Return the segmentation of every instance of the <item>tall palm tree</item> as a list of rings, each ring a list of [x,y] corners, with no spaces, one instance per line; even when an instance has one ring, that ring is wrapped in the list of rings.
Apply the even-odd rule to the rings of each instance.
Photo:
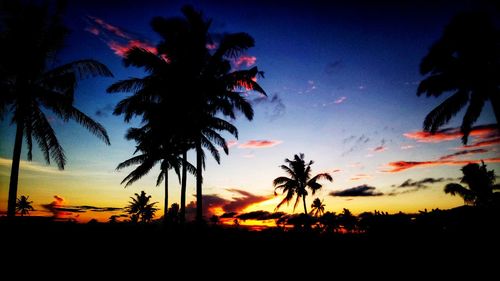
[[[0,52],[0,84],[3,91],[0,103],[0,107],[7,106],[13,117],[11,122],[16,125],[16,131],[10,180],[8,203],[8,216],[14,217],[17,193],[20,157],[24,137],[28,146],[27,157],[30,162],[32,157],[33,137],[38,144],[47,163],[50,164],[51,159],[55,161],[59,169],[63,170],[66,162],[66,156],[43,109],[50,111],[65,122],[71,119],[78,123],[109,145],[109,138],[104,127],[73,106],[74,96],[77,81],[82,78],[98,76],[111,77],[111,73],[106,66],[94,60],[80,60],[50,69],[49,65],[53,63],[56,54],[63,46],[67,31],[61,21],[63,6],[58,4],[53,10],[49,5],[24,4],[24,1],[7,1],[3,7],[7,9],[3,16],[3,26],[1,38],[2,52]]]
[[[318,180],[325,179],[331,182],[332,178],[330,174],[326,173],[320,173],[311,178],[311,165],[315,162],[311,161],[307,162],[304,159],[304,153],[294,155],[293,161],[287,158],[285,161],[288,165],[281,165],[281,167],[289,177],[281,176],[274,179],[273,184],[276,190],[282,189],[282,194],[285,194],[285,198],[279,203],[276,209],[278,209],[285,203],[289,203],[296,195],[296,199],[294,205],[294,211],[299,202],[300,198],[303,200],[304,214],[307,214],[306,202],[307,188],[311,190],[313,195],[323,186],[317,182]]]
[[[318,198],[315,198],[311,206],[311,215],[312,215],[317,218],[317,217],[321,217],[324,213],[325,208],[325,204]]]
[[[221,146],[227,155],[228,151],[224,138],[219,134],[225,130],[237,137],[237,130],[232,124],[215,116],[219,114],[235,119],[235,110],[241,111],[249,121],[253,118],[253,109],[244,96],[242,89],[249,89],[265,94],[264,90],[254,80],[263,74],[256,67],[246,70],[231,71],[231,60],[241,55],[241,53],[254,45],[254,40],[246,33],[225,34],[214,52],[206,47],[211,41],[209,31],[210,21],[203,18],[202,14],[189,6],[185,6],[182,10],[185,18],[154,18],[151,24],[153,28],[163,39],[158,45],[156,54],[137,48],[130,50],[124,59],[125,64],[144,68],[151,74],[142,79],[134,78],[116,83],[109,88],[109,92],[131,91],[135,94],[120,102],[115,109],[115,114],[124,114],[126,121],[135,116],[141,116],[147,121],[151,116],[144,104],[150,102],[164,102],[169,105],[169,111],[178,124],[168,124],[184,145],[183,162],[186,160],[185,153],[188,149],[196,148],[196,168],[197,220],[202,220],[202,170],[204,166],[204,149],[208,150],[218,163],[220,160],[220,155],[215,145]],[[181,193],[181,218],[185,211],[185,176]]]
[[[33,201],[29,201],[29,196],[24,196],[24,195],[19,198],[18,197],[16,204],[16,212],[20,213],[22,215],[20,216],[29,215],[30,210],[31,211],[34,211],[34,209],[32,205]]]
[[[500,44],[500,32],[485,13],[470,12],[456,15],[445,29],[441,38],[430,48],[429,53],[421,60],[420,72],[428,77],[421,81],[417,92],[419,96],[424,93],[428,96],[439,96],[446,92],[453,93],[449,97],[426,116],[424,123],[424,130],[434,133],[468,104],[461,126],[461,131],[463,135],[462,142],[466,143],[472,127],[480,115],[485,102],[489,100],[494,108],[498,128],[500,129]]]
[[[140,195],[135,192],[135,197],[129,197],[133,200],[129,202],[129,204],[125,207],[125,211],[131,215],[132,222],[139,222],[146,223],[150,222],[155,215],[155,213],[158,209],[154,206],[159,202],[150,202],[151,196],[146,194],[143,190]]]
[[[500,193],[495,193],[494,190],[500,190],[500,185],[496,185],[494,184],[496,176],[493,170],[488,171],[483,161],[482,165],[474,163],[470,163],[461,168],[463,175],[461,182],[466,184],[468,188],[456,183],[450,183],[445,186],[444,191],[446,194],[457,195],[463,198],[465,204],[470,204],[476,206],[489,206],[495,202],[495,195]]]

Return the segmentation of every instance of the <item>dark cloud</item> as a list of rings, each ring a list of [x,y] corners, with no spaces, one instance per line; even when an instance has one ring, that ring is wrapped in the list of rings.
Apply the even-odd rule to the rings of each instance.
[[[260,211],[255,211],[238,215],[237,218],[243,220],[250,220],[248,219],[257,220],[265,220],[278,219],[285,215],[285,213],[283,212],[279,212],[271,213],[267,211],[258,210]]]
[[[376,191],[376,188],[365,184],[366,185],[362,185],[346,189],[339,191],[333,191],[329,193],[329,195],[339,197],[359,197],[376,196],[380,196],[384,194],[381,192]]]
[[[250,101],[255,106],[262,106],[264,109],[264,113],[266,117],[269,121],[273,121],[283,116],[286,111],[286,107],[278,93],[275,93],[269,97],[267,97],[262,95]]]
[[[446,182],[454,181],[457,179],[453,178],[432,178],[428,177],[430,178],[425,178],[417,181],[411,180],[413,179],[408,179],[401,184],[397,186],[396,185],[392,185],[393,189],[394,188],[391,192],[387,193],[387,195],[391,196],[409,193],[415,192],[419,190],[429,188],[431,184]]]
[[[122,210],[122,208],[110,207],[98,207],[85,205],[81,206],[74,206],[64,205],[64,200],[61,196],[55,195],[54,197],[54,201],[48,204],[42,204],[41,206],[48,211],[52,213],[54,217],[59,218],[72,215],[74,213],[84,213],[88,211],[99,212],[113,212]]]
[[[369,137],[364,134],[363,134],[360,136],[352,135],[347,138],[346,137],[343,141],[344,144],[347,144],[352,143],[351,147],[347,150],[342,153],[341,156],[344,156],[356,150],[359,150],[362,146],[370,141],[370,137]]]
[[[228,213],[224,213],[224,214],[219,217],[221,218],[232,218],[236,216],[238,214],[235,212],[230,212]]]
[[[500,163],[500,157],[493,157],[495,158],[490,158],[479,160],[442,160],[420,161],[401,161],[391,162],[387,164],[388,169],[382,171],[385,172],[394,173],[399,172],[417,167],[423,167],[444,166],[448,166],[452,165],[457,166],[462,166],[471,163],[480,163],[482,160],[486,163]]]
[[[473,154],[485,153],[489,152],[489,150],[483,149],[473,149],[471,150],[466,150],[458,151],[458,152],[446,155],[443,156],[438,159],[441,160],[448,160],[453,159],[458,156],[468,155]]]
[[[247,207],[254,204],[264,201],[265,201],[271,198],[271,196],[259,196],[255,195],[243,190],[237,189],[226,189],[229,191],[240,195],[237,197],[233,197],[231,201],[222,207],[225,212],[239,212],[243,210]]]
[[[95,114],[98,117],[107,117],[113,110],[113,105],[111,104],[107,104],[107,105],[101,108],[96,109]]]
[[[325,67],[325,73],[328,74],[332,74],[338,71],[344,67],[344,62],[341,60],[336,60],[332,62],[329,62]]]

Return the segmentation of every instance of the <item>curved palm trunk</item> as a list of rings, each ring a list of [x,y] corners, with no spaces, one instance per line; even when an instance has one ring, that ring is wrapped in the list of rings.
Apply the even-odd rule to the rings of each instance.
[[[490,98],[491,103],[493,108],[497,123],[497,129],[500,130],[500,99],[499,95],[497,95],[493,94]]]
[[[15,141],[14,148],[12,163],[10,180],[8,200],[8,211],[7,213],[8,217],[14,217],[16,209],[16,203],[18,184],[19,169],[23,135],[24,125],[22,121],[20,123],[18,120],[16,131]]]
[[[164,222],[167,222],[168,218],[167,216],[168,214],[168,169],[165,171],[164,172],[165,190],[165,198],[164,205],[165,203],[164,212]]]
[[[196,147],[196,169],[197,167],[196,176],[196,221],[198,222],[202,222],[203,220],[202,205],[202,151],[201,142],[200,138],[198,138],[195,145]]]
[[[303,198],[304,211],[304,215],[305,213],[307,216],[308,212],[307,214],[306,201],[306,196],[304,193]]]
[[[186,169],[187,163],[187,151],[183,151],[182,162],[182,169],[181,196],[180,217],[180,221],[181,223],[185,223],[185,213],[186,195],[187,175],[187,167]]]

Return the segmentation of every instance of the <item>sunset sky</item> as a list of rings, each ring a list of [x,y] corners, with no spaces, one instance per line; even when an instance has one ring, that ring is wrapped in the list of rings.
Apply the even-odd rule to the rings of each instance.
[[[247,32],[255,38],[256,46],[232,63],[234,68],[247,68],[255,65],[265,72],[265,78],[258,81],[268,94],[267,100],[249,92],[255,111],[254,121],[238,119],[233,123],[239,128],[239,140],[226,135],[230,149],[229,156],[223,156],[220,166],[210,157],[204,175],[204,191],[207,211],[220,215],[225,212],[273,211],[282,196],[273,196],[272,180],[284,174],[279,167],[285,158],[292,158],[294,154],[304,153],[307,160],[314,160],[313,173],[330,172],[334,182],[325,182],[322,190],[314,196],[308,196],[308,206],[316,196],[325,202],[327,210],[338,212],[346,207],[356,214],[364,211],[413,212],[425,209],[456,207],[463,204],[462,199],[443,194],[445,183],[459,181],[461,167],[470,161],[483,160],[500,175],[500,135],[491,128],[495,120],[490,103],[486,105],[466,148],[461,143],[458,130],[463,112],[454,118],[442,132],[432,136],[421,132],[424,116],[448,96],[437,98],[416,97],[416,90],[420,80],[419,63],[430,47],[440,36],[444,27],[457,12],[481,8],[498,16],[499,8],[476,1],[441,1],[437,4],[371,4],[358,1],[353,4],[325,4],[320,1],[280,1],[270,4],[265,1],[174,1],[69,1],[66,23],[72,31],[55,65],[83,58],[97,59],[109,66],[115,77],[83,80],[79,85],[76,95],[76,106],[104,125],[110,137],[111,146],[107,146],[74,122],[64,123],[48,113],[68,159],[65,171],[58,171],[56,166],[46,164],[36,146],[32,162],[26,162],[26,143],[23,148],[18,195],[29,195],[40,215],[49,215],[54,203],[67,207],[67,215],[83,222],[95,217],[105,222],[111,214],[122,214],[109,208],[120,208],[126,205],[130,196],[144,189],[163,210],[163,186],[155,187],[158,168],[153,169],[150,174],[127,188],[119,183],[131,170],[115,171],[117,164],[131,157],[136,145],[123,139],[127,128],[140,125],[137,120],[127,125],[121,116],[111,115],[114,105],[129,94],[106,94],[105,89],[115,81],[145,74],[139,69],[125,68],[120,59],[127,47],[134,46],[153,48],[160,38],[150,29],[149,22],[153,16],[181,16],[180,7],[188,2],[213,20],[211,31],[215,34],[226,32]],[[9,180],[15,130],[8,115],[0,124],[0,212],[6,212]],[[180,183],[172,170],[169,179],[171,204],[180,200]],[[195,200],[195,179],[188,178],[188,202]],[[189,160],[195,164],[195,153],[189,152]],[[292,207],[285,207],[280,211],[293,212]],[[294,212],[303,211],[301,204]]]

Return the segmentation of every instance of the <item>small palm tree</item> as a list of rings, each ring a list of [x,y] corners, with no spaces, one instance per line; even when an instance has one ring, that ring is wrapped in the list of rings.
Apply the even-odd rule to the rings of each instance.
[[[140,195],[135,192],[135,197],[129,197],[133,200],[128,203],[130,204],[125,207],[125,211],[131,216],[131,222],[138,222],[147,223],[151,221],[155,215],[155,213],[158,209],[154,206],[159,202],[154,202],[150,203],[151,196],[149,195],[147,196],[145,192],[142,190]]]
[[[496,176],[493,170],[488,171],[483,161],[481,166],[475,163],[471,163],[466,165],[461,169],[464,176],[462,178],[461,182],[467,184],[468,188],[456,183],[450,183],[445,186],[444,191],[446,194],[457,195],[463,198],[465,204],[477,206],[488,206],[494,203],[496,193],[493,190],[500,190],[500,185],[494,185]]]
[[[462,13],[455,17],[445,29],[442,36],[431,48],[429,52],[422,60],[419,71],[424,75],[428,75],[419,85],[417,95],[425,94],[437,97],[446,92],[452,92],[450,96],[427,115],[424,122],[424,130],[434,133],[468,104],[461,126],[461,131],[463,135],[462,142],[466,143],[472,127],[480,115],[486,101],[491,101],[497,122],[497,126],[500,130],[500,76],[498,72],[500,68],[500,49],[498,45],[500,38],[500,32],[485,13]]]
[[[30,211],[34,211],[34,209],[32,205],[33,201],[29,201],[29,196],[24,196],[24,195],[17,199],[16,206],[16,212],[21,214],[21,216],[28,215]]]
[[[311,210],[310,214],[317,218],[323,215],[324,214],[325,206],[322,201],[318,198],[315,198],[311,206]]]
[[[280,167],[287,173],[289,177],[284,176],[274,179],[273,184],[276,190],[282,189],[282,194],[285,194],[285,198],[279,203],[276,209],[278,209],[285,203],[289,203],[296,195],[296,199],[294,205],[294,211],[301,197],[303,201],[304,214],[307,214],[306,201],[306,197],[308,193],[306,188],[309,188],[313,194],[323,186],[316,181],[321,179],[325,179],[331,182],[332,178],[330,174],[326,173],[320,173],[311,178],[311,166],[314,162],[310,160],[307,164],[304,159],[304,154],[300,153],[299,155],[295,154],[293,160],[285,159],[285,162],[289,165],[281,165]]]

